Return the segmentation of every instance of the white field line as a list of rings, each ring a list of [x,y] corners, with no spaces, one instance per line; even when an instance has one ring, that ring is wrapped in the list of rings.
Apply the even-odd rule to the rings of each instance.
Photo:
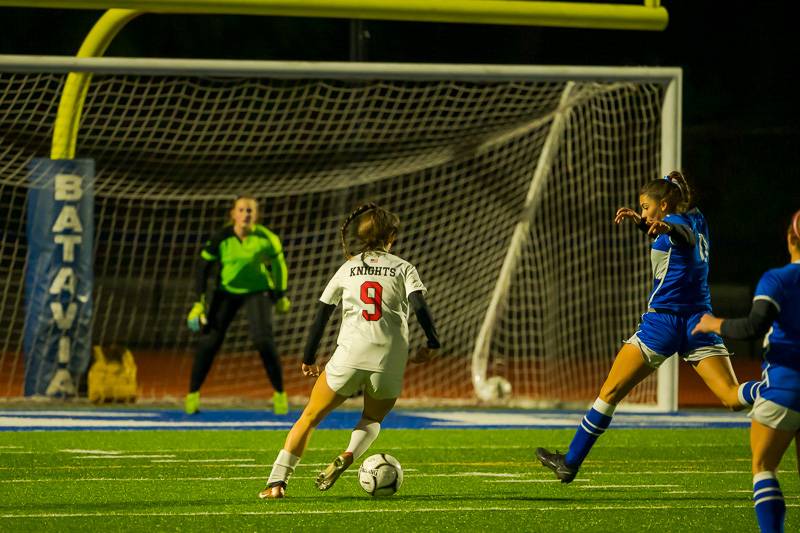
[[[58,481],[104,482],[108,481],[131,482],[155,482],[178,481],[220,481],[261,480],[265,480],[267,476],[265,471],[265,475],[257,476],[240,476],[186,477],[166,478],[162,477],[156,478],[110,478],[104,477],[69,479],[50,478],[30,479],[18,479],[0,480],[0,484],[5,483],[44,483]],[[435,478],[444,477],[507,477],[520,476],[517,474],[509,474],[486,472],[460,472],[458,473],[434,474],[416,473],[415,477]],[[316,479],[316,476],[292,476],[292,480],[299,479]],[[356,477],[357,471],[349,471],[343,474],[345,477]]]
[[[501,445],[447,446],[423,445],[419,446],[392,446],[392,450],[402,451],[411,450],[479,450],[494,449],[501,450],[528,449],[532,455],[536,446],[520,445]],[[192,448],[158,449],[159,453],[274,453],[278,448],[270,447],[268,448]],[[96,455],[118,453],[122,454],[129,453],[152,453],[153,449],[115,450],[80,450],[65,449],[57,451],[65,453],[87,453],[92,452]],[[694,443],[681,445],[684,448],[729,447],[729,444]],[[341,452],[341,447],[308,447],[306,453],[321,452]],[[629,463],[629,461],[619,460],[609,460],[601,461],[588,459],[585,464],[618,463]],[[667,462],[674,463],[676,460],[666,459],[648,459],[644,458],[636,461],[638,463],[657,462]],[[615,449],[619,448],[630,449],[631,446],[616,445],[603,443],[603,449]],[[636,445],[637,449],[648,448],[663,449],[664,445]],[[53,451],[44,451],[32,450],[27,453],[43,455],[52,455]],[[564,444],[542,443],[543,447],[557,448]],[[22,448],[19,446],[0,446],[0,450],[7,448]],[[740,461],[748,461],[751,459],[726,459]],[[714,461],[713,458],[706,461]]]
[[[163,414],[150,412],[134,411],[74,410],[22,410],[18,411],[14,410],[0,410],[0,416],[24,417],[29,416],[33,417],[60,416],[71,418],[88,418],[92,419],[115,418],[160,418]]]
[[[681,485],[669,484],[633,484],[631,485],[586,485],[578,487],[584,489],[615,489],[622,488],[626,489],[631,488],[671,488],[678,487]]]
[[[543,479],[537,478],[535,479],[509,479],[487,480],[483,481],[486,483],[560,483],[560,480],[553,478]],[[588,482],[592,479],[584,478],[582,479],[575,479],[572,483],[584,482]]]
[[[276,429],[285,430],[291,428],[291,422],[265,421],[203,422],[147,420],[120,420],[112,419],[106,420],[71,418],[17,418],[5,416],[0,416],[0,427],[9,428],[43,428],[52,429],[75,428],[89,428],[110,430],[123,429],[174,429],[179,428],[210,429],[229,429],[234,430],[244,428]]]
[[[173,454],[155,454],[153,455],[84,455],[74,457],[77,459],[122,459],[163,458],[172,458],[177,457]]]
[[[90,482],[99,481],[140,482],[189,481],[214,481],[264,479],[264,476],[213,476],[209,477],[169,477],[147,478],[107,478],[103,477],[70,479],[56,478],[22,479],[12,479],[0,480],[0,483],[28,483],[51,482]],[[495,477],[503,479],[493,479],[484,481],[491,483],[538,483],[558,480],[537,478],[527,479],[507,479],[515,476],[520,477],[524,475],[538,475],[538,473],[526,473],[520,474],[488,472],[489,473],[476,472],[427,473],[417,472],[414,477],[429,478],[452,477]],[[663,471],[665,472],[590,472],[590,476],[647,475],[664,475],[685,474],[696,475],[740,475],[749,477],[750,473],[741,471],[695,472],[697,471],[687,472]],[[598,485],[598,488],[627,487],[635,487],[639,485]],[[644,487],[676,487],[680,485],[665,485],[640,485]],[[293,479],[315,479],[317,476],[293,476]],[[356,471],[349,471],[343,475],[356,476]],[[591,478],[582,478],[575,481],[582,482],[588,482]]]
[[[123,454],[128,452],[120,450],[100,450],[78,449],[61,449],[63,450],[58,450],[59,452],[76,454],[97,455],[118,455]],[[146,453],[144,452],[138,452],[141,453]]]
[[[750,495],[754,492],[751,490],[727,490],[723,491],[715,490],[675,490],[673,491],[665,491],[664,494],[718,494],[721,492],[729,493],[746,494]],[[784,499],[800,499],[800,495],[784,495]]]
[[[75,466],[69,465],[49,466],[7,467],[0,467],[0,471],[15,470],[50,470],[77,471],[118,470],[131,468],[131,465],[124,465],[94,464]],[[226,468],[261,469],[271,469],[272,464],[229,464],[207,463],[195,463],[197,464],[173,465],[169,468],[173,468],[183,466],[194,469],[201,468]],[[142,464],[140,465],[135,465],[135,469],[163,469],[164,466],[157,464]],[[328,466],[328,463],[322,463],[312,464],[301,464],[296,468],[318,468]],[[416,472],[420,469],[403,467],[404,472]],[[155,463],[158,461],[151,461],[151,463]]]
[[[379,508],[352,509],[348,510],[335,509],[325,510],[302,510],[304,515],[325,515],[375,513],[398,513],[411,514],[418,513],[511,512],[564,512],[573,513],[577,511],[612,511],[617,512],[621,510],[665,510],[669,511],[678,510],[715,509],[728,510],[732,508],[752,508],[752,504],[727,503],[719,505],[658,505],[582,506],[510,507],[458,507],[438,508],[434,507],[426,508],[397,508],[393,509]],[[168,517],[191,516],[266,516],[297,515],[297,509],[288,511],[215,511],[193,512],[162,512],[70,513],[32,513],[6,514],[0,515],[1,519],[28,518],[55,518],[100,517],[164,516]],[[787,504],[786,507],[800,507],[800,504]]]
[[[152,460],[151,463],[209,463],[240,462],[252,462],[256,460],[253,458],[224,458],[220,459],[196,459],[192,460],[188,459],[160,459]]]

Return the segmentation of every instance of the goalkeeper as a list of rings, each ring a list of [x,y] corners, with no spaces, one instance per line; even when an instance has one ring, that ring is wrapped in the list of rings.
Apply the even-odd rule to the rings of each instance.
[[[189,328],[195,332],[201,332],[193,365],[189,392],[185,399],[185,413],[195,414],[199,407],[199,391],[210,370],[214,358],[223,343],[226,332],[239,309],[244,307],[248,317],[250,337],[261,358],[274,390],[273,409],[276,414],[287,414],[289,406],[283,383],[282,371],[274,340],[272,328],[272,305],[278,313],[287,313],[291,303],[285,295],[287,284],[287,271],[280,239],[265,227],[256,223],[258,218],[258,203],[253,197],[241,196],[235,199],[230,215],[231,222],[204,244],[197,270],[196,289],[198,300],[193,306],[187,318]],[[205,301],[207,279],[216,263],[220,264],[219,279],[209,305]]]

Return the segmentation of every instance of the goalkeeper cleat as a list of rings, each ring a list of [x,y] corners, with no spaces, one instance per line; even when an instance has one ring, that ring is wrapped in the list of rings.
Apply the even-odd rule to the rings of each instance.
[[[187,415],[193,415],[199,412],[200,395],[199,391],[190,393],[185,397],[184,410]]]
[[[274,414],[279,415],[284,415],[288,414],[289,410],[288,398],[286,392],[274,392],[273,397],[273,410]]]
[[[563,483],[569,483],[573,481],[578,472],[578,468],[568,466],[565,460],[565,456],[557,451],[553,453],[543,448],[536,448],[536,455],[543,466],[553,471],[558,479]]]
[[[335,458],[333,462],[323,471],[318,475],[315,482],[317,487],[320,491],[325,491],[331,488],[344,471],[353,464],[353,454],[350,452],[345,452]]]
[[[260,499],[281,499],[285,497],[286,482],[282,481],[279,481],[268,484],[265,488],[260,491],[258,495]]]

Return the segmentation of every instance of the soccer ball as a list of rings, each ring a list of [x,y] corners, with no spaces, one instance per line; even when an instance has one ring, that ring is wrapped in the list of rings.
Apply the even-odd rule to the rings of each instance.
[[[372,496],[390,496],[397,492],[403,483],[403,471],[399,462],[392,455],[382,453],[372,455],[363,461],[359,469],[358,475],[360,485],[366,492]]]
[[[485,381],[478,389],[476,392],[479,398],[484,401],[495,401],[507,399],[511,394],[512,388],[510,383],[504,378],[500,376],[492,376]]]

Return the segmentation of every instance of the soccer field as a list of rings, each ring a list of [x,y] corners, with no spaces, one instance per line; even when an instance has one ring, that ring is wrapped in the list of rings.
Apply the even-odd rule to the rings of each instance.
[[[257,498],[286,430],[81,431],[0,431],[0,531],[84,530],[261,531],[723,531],[757,531],[751,501],[748,432],[740,423],[738,427],[653,429],[620,428],[608,431],[596,446],[574,483],[562,486],[532,458],[536,445],[564,449],[573,433],[570,429],[385,429],[369,453],[386,452],[397,457],[405,469],[405,483],[395,497],[372,499],[358,485],[354,467],[327,493],[319,493],[312,482],[318,471],[342,449],[349,437],[349,430],[317,430],[307,453],[291,481],[285,501],[262,501]],[[781,479],[788,507],[786,531],[800,531],[799,486],[794,452],[785,454]]]

